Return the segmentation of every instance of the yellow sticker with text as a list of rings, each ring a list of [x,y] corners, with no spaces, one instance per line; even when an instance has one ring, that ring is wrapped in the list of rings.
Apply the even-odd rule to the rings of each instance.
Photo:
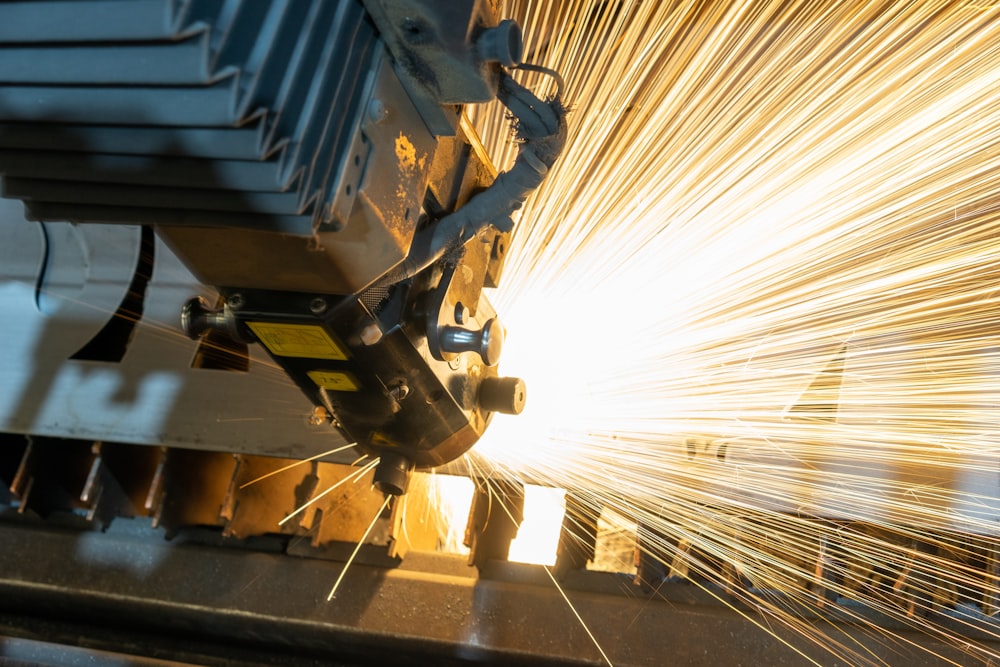
[[[348,391],[355,392],[360,390],[360,384],[352,374],[340,371],[324,371],[310,371],[306,374],[316,385],[324,389],[336,391]]]
[[[347,349],[329,333],[320,326],[310,325],[257,322],[248,322],[247,326],[251,329],[263,345],[276,356],[341,360],[348,360]]]

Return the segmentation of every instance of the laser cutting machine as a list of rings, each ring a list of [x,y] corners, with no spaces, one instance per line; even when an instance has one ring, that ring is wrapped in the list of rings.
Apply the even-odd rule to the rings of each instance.
[[[572,611],[543,572],[503,562],[522,516],[523,486],[485,479],[475,493],[465,534],[473,567],[427,556],[439,534],[419,509],[397,502],[379,514],[385,495],[419,498],[429,481],[419,471],[456,465],[499,413],[520,413],[528,392],[522,380],[501,375],[504,326],[484,292],[501,284],[517,211],[558,159],[567,133],[558,73],[542,70],[557,94],[541,95],[524,86],[520,28],[491,0],[47,0],[0,2],[0,300],[5,318],[0,340],[0,664],[210,664],[214,665],[534,663],[604,664],[581,617],[620,664],[661,664],[667,652],[696,664],[709,627],[715,647],[702,664],[826,657],[804,636],[777,646],[766,631],[740,614],[631,599],[632,579],[581,570],[594,553],[598,516],[570,495],[556,569],[574,601]],[[498,175],[463,108],[496,99],[508,109],[520,146],[517,160]],[[842,634],[875,655],[888,656],[882,637],[847,628]],[[325,599],[330,583],[358,556],[335,601]],[[639,567],[664,569],[653,549]],[[950,646],[934,645],[937,655],[965,657]]]
[[[562,149],[567,129],[559,95],[541,99],[512,76],[522,64],[521,29],[490,1],[300,0],[281,2],[193,0],[94,1],[90,2],[11,2],[0,7],[0,167],[3,182],[0,300],[7,315],[0,358],[1,508],[31,529],[21,546],[32,552],[48,552],[37,526],[118,530],[121,517],[146,517],[172,537],[211,526],[232,542],[264,538],[312,531],[309,548],[323,550],[352,541],[390,545],[390,560],[403,552],[398,511],[359,538],[350,508],[318,505],[283,530],[271,515],[288,500],[300,505],[327,481],[363,472],[343,465],[364,458],[373,489],[348,503],[358,512],[380,494],[404,495],[414,470],[446,465],[474,446],[496,412],[518,414],[526,401],[524,382],[498,374],[505,329],[483,291],[499,285],[517,210],[542,181]],[[497,99],[507,108],[521,146],[515,163],[498,175],[462,108]],[[4,565],[7,607],[47,606],[18,587],[35,574],[17,574]],[[301,459],[310,462],[293,481],[247,487],[249,478]],[[68,601],[81,591],[69,583],[58,588]]]
[[[560,151],[566,130],[558,100],[542,101],[512,79],[507,69],[521,64],[520,28],[487,4],[303,2],[279,3],[145,2],[124,5],[96,2],[92,6],[16,3],[4,7],[2,170],[6,196],[23,200],[32,227],[34,258],[22,242],[7,245],[24,263],[16,277],[33,273],[41,300],[58,299],[59,273],[72,271],[61,244],[87,266],[107,261],[135,270],[120,303],[94,306],[118,315],[69,356],[74,360],[126,362],[130,329],[142,315],[159,254],[172,253],[202,283],[218,290],[211,300],[195,295],[178,312],[187,335],[201,342],[195,367],[234,369],[246,364],[246,345],[259,343],[315,406],[314,421],[333,423],[361,450],[379,458],[375,484],[394,494],[405,492],[409,471],[448,463],[470,448],[496,412],[519,413],[527,394],[523,382],[496,373],[505,330],[482,290],[497,286],[513,229],[511,215],[543,178]],[[517,120],[522,147],[515,165],[498,177],[462,114],[462,105],[498,97]],[[16,414],[5,430],[38,431]],[[131,245],[111,261],[99,255],[115,245]],[[53,221],[69,221],[79,226],[54,230]],[[106,229],[109,224],[131,225],[127,231]],[[86,294],[93,272],[82,279]]]

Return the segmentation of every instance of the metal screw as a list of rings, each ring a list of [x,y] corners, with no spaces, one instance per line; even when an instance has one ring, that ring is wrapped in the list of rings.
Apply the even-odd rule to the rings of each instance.
[[[379,342],[383,335],[383,333],[377,323],[370,323],[361,330],[359,334],[360,339],[365,346],[372,346]]]
[[[236,310],[240,308],[244,305],[244,298],[242,294],[238,293],[234,293],[228,297],[227,302],[230,308]]]
[[[469,310],[463,303],[459,302],[455,304],[455,309],[454,318],[455,322],[459,324],[465,324],[469,316]]]
[[[389,114],[389,111],[382,100],[378,98],[371,99],[369,106],[369,117],[374,123],[378,124],[386,120]]]
[[[401,402],[409,395],[409,388],[403,379],[402,378],[387,388],[387,394],[390,404],[390,408],[393,414],[398,414],[402,409]]]
[[[320,406],[316,406],[309,418],[309,423],[314,426],[318,426],[326,422],[329,418],[329,414],[326,409]]]
[[[389,395],[396,401],[402,401],[409,395],[409,387],[405,382],[401,381],[389,388]]]
[[[324,312],[327,308],[327,302],[321,297],[317,297],[312,299],[309,305],[310,311],[314,314],[318,315]]]

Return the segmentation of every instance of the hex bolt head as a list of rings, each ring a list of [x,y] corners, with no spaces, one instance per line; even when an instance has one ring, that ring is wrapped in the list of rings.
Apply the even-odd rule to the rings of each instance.
[[[362,329],[359,333],[359,337],[362,343],[367,346],[371,346],[376,344],[381,340],[383,333],[381,329],[377,323],[371,323],[362,328]]]

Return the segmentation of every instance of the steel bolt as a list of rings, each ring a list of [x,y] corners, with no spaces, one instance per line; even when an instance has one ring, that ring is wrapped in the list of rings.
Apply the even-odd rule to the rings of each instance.
[[[309,418],[309,423],[314,426],[318,426],[329,420],[329,414],[326,409],[320,406],[316,406]]]
[[[228,297],[227,302],[230,308],[236,310],[240,308],[244,305],[244,298],[242,294],[238,293],[233,293]]]
[[[310,311],[314,314],[318,315],[326,311],[327,307],[327,301],[321,297],[317,297],[312,299],[309,305]]]
[[[362,343],[367,346],[372,346],[379,342],[383,335],[381,328],[375,323],[371,323],[367,325],[360,331],[359,336]]]
[[[409,395],[409,388],[407,384],[402,381],[389,388],[389,394],[395,401],[402,401]]]
[[[389,114],[389,111],[382,100],[378,98],[375,98],[370,101],[368,112],[370,118],[376,125],[386,120]]]

